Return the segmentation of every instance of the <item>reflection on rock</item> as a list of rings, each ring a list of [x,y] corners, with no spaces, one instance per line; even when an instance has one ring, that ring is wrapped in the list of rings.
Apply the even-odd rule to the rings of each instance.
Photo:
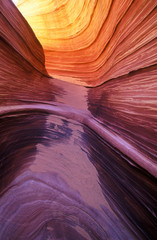
[[[122,220],[116,216],[103,195],[99,183],[98,173],[90,161],[89,155],[91,154],[86,145],[87,138],[91,136],[84,133],[82,126],[77,123],[68,121],[54,116],[50,116],[39,114],[35,116],[32,114],[28,113],[24,116],[13,116],[9,118],[10,125],[7,121],[5,126],[11,125],[7,132],[12,137],[9,148],[12,150],[12,156],[4,154],[3,171],[5,175],[0,177],[3,183],[2,195],[0,200],[1,210],[1,239],[9,239],[11,235],[13,239],[50,239],[57,236],[62,235],[67,239],[73,239],[79,237],[75,239],[103,239],[104,237],[113,239],[116,235],[123,239],[128,239],[128,237],[136,239],[136,234],[124,224]],[[26,123],[25,130],[21,128],[24,118]],[[58,232],[59,225],[61,225],[62,233]],[[4,144],[5,147],[8,141],[7,138]]]
[[[101,187],[105,197],[106,197],[111,207],[117,214],[121,218],[129,225],[136,229],[137,235],[140,231],[141,237],[139,234],[137,239],[155,239],[156,229],[154,223],[156,222],[156,218],[155,214],[156,210],[156,187],[155,178],[148,174],[142,169],[137,167],[137,165],[129,164],[132,160],[128,158],[116,149],[115,149],[102,139],[95,135],[93,131],[89,129],[84,128],[85,133],[83,137],[86,144],[84,144],[84,151],[87,151],[90,160],[93,164],[97,170]],[[132,239],[129,236],[128,239]]]
[[[7,0],[1,0],[0,31],[0,201],[0,240],[7,240],[71,240],[81,240],[132,239],[151,240],[156,238],[156,178],[157,174],[156,157],[156,133],[157,99],[156,64],[155,15],[155,1],[108,1],[78,1],[72,0],[66,1],[49,1],[19,0],[18,7],[28,21],[35,32],[36,36],[24,18],[11,1]],[[52,78],[46,72],[65,80],[96,87],[87,88]]]

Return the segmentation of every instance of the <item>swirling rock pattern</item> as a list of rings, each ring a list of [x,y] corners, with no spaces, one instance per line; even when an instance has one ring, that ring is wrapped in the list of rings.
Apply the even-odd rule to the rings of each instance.
[[[148,240],[156,239],[157,222],[156,215],[157,197],[156,186],[157,167],[156,163],[157,99],[156,41],[155,36],[156,13],[155,1],[118,1],[70,0],[59,1],[19,0],[17,7],[10,0],[0,0],[1,13],[0,18],[0,240],[77,240],[135,239]],[[91,86],[87,87],[76,85],[68,82]],[[48,75],[54,76],[59,79],[52,78]]]
[[[20,0],[17,6],[29,23],[44,48],[46,69],[51,76],[80,84],[93,86],[104,83],[107,80],[127,74],[132,71],[144,68],[157,63],[156,58],[157,48],[156,39],[157,35],[155,30],[156,22],[156,1],[152,0],[147,1],[145,0],[81,0],[64,0],[54,1],[48,0],[44,1],[40,0]]]

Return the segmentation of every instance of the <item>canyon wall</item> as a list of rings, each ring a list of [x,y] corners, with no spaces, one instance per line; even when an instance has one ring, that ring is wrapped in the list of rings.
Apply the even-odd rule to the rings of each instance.
[[[157,36],[155,28],[156,24],[156,1],[152,0],[147,1],[145,0],[112,0],[68,0],[52,1],[48,0],[44,1],[40,0],[20,0],[17,6],[32,28],[43,47],[45,55],[45,62],[46,68],[49,74],[54,77],[79,84],[91,86],[99,85],[110,79],[125,75],[132,71],[148,67],[157,63],[156,59],[157,49],[156,38]]]
[[[51,1],[19,0],[16,8],[11,0],[0,0],[0,141],[0,239],[5,240],[76,239],[81,240],[96,239],[123,239],[151,240],[156,238],[157,187],[156,183],[157,169],[156,159],[157,153],[156,139],[157,127],[157,82],[156,49],[157,45],[155,28],[157,19],[155,1],[145,1],[73,0]]]

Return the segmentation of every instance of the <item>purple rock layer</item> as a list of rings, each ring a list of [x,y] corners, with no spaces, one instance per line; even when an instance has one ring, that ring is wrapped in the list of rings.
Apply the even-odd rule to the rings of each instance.
[[[42,48],[28,24],[10,0],[0,0],[1,13],[0,18],[0,240],[98,240],[129,240],[149,240],[156,239],[157,221],[156,217],[157,195],[157,187],[156,180],[157,172],[156,157],[157,89],[157,83],[156,79],[157,73],[155,65],[134,71],[120,77],[112,79],[97,87],[89,88],[75,85],[51,78],[47,74],[44,65],[44,53]]]

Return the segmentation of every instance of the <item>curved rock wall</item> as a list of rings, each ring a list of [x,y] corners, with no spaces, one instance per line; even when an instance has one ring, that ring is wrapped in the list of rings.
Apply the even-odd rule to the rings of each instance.
[[[32,30],[27,22],[16,8],[12,2],[8,0],[4,1],[1,1],[1,9],[0,22],[1,20],[0,29],[0,36],[12,47],[28,62],[35,68],[39,71],[43,73],[46,73],[44,65],[45,65],[45,59],[42,48],[34,34]]]
[[[156,239],[156,201],[157,197],[156,188],[157,167],[156,163],[157,149],[156,143],[157,121],[157,82],[155,26],[156,22],[155,1],[66,1],[31,1],[19,0],[18,6],[24,17],[10,0],[0,0],[1,11],[0,16],[0,240],[23,240],[62,240],[95,240],[118,239],[149,240]],[[88,88],[70,83],[71,81],[81,85],[88,85]],[[55,76],[60,79],[51,78],[48,74]]]
[[[145,1],[147,0],[112,0],[68,0],[52,1],[48,0],[44,1],[40,0],[20,0],[17,6],[32,28],[44,49],[46,69],[51,76],[68,81],[80,84],[92,86],[101,84],[112,78],[118,77],[127,74],[131,71],[133,71],[153,65],[157,63],[156,58],[157,47],[156,40],[157,35],[155,30],[156,22],[156,2],[153,0]]]

